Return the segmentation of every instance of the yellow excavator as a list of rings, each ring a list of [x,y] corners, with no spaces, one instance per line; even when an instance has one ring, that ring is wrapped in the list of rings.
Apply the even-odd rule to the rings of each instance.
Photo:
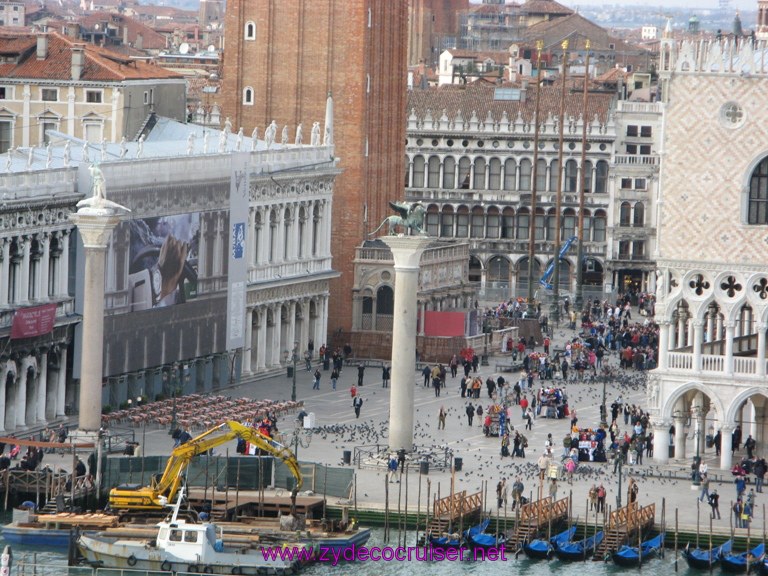
[[[112,489],[109,495],[109,507],[115,511],[161,511],[170,503],[174,502],[183,480],[183,474],[192,458],[237,438],[247,441],[264,451],[282,460],[287,466],[296,480],[296,484],[291,494],[292,508],[295,508],[296,495],[301,488],[303,481],[298,462],[291,450],[255,429],[233,421],[227,421],[205,432],[174,449],[169,458],[162,476],[158,480],[153,479],[150,485],[145,487],[119,486]]]

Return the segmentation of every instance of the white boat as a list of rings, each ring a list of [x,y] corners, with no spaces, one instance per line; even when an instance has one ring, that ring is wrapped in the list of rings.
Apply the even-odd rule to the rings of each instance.
[[[89,564],[96,567],[157,571],[188,572],[192,573],[250,575],[265,574],[292,574],[297,572],[301,565],[310,560],[311,550],[303,543],[277,544],[273,542],[260,544],[224,545],[222,528],[213,523],[189,523],[178,518],[178,504],[171,518],[157,524],[157,537],[152,539],[133,539],[96,533],[81,534],[77,542],[80,552]]]

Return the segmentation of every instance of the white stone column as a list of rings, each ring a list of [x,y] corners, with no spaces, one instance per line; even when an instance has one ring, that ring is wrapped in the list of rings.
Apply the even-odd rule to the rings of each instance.
[[[664,420],[659,423],[654,422],[652,427],[654,436],[653,441],[653,460],[661,464],[666,464],[669,460],[669,435],[670,421]]]
[[[77,227],[84,244],[85,252],[82,340],[89,345],[82,347],[79,413],[79,430],[86,432],[97,432],[101,425],[101,412],[103,365],[103,348],[105,276],[105,265],[107,245],[113,230],[120,220],[115,211],[109,208],[85,207],[69,217]]]
[[[37,383],[38,387],[37,396],[37,404],[36,408],[37,416],[36,420],[39,422],[43,422],[47,419],[45,414],[47,402],[47,390],[48,368],[48,358],[47,351],[41,354],[38,369],[39,370]]]
[[[659,324],[660,328],[659,335],[659,369],[666,369],[668,366],[669,342],[670,328],[670,322],[663,320]]]
[[[249,208],[247,241],[248,269],[256,264],[256,258],[255,249],[256,243],[255,219],[256,209],[252,207]]]
[[[677,339],[676,348],[681,348],[685,346],[685,336],[686,330],[685,317],[682,313],[678,315],[677,335]]]
[[[768,326],[764,323],[758,323],[757,326],[758,335],[757,342],[758,340],[757,349],[757,364],[756,371],[758,376],[766,376],[766,330]]]
[[[61,416],[65,415],[66,395],[66,381],[67,359],[68,352],[66,347],[62,347],[59,353],[59,369],[57,377],[57,388],[56,411],[56,416]]]
[[[725,365],[724,370],[727,375],[733,375],[734,353],[733,349],[734,347],[734,324],[731,320],[724,323],[725,327]]]
[[[297,334],[295,321],[296,317],[296,311],[298,304],[296,301],[290,301],[288,305],[289,312],[288,327],[284,349],[291,350],[293,349],[293,343],[297,342],[299,355],[303,360],[303,353],[305,349],[304,345],[301,339],[301,334]],[[279,346],[280,344],[280,339],[278,336],[278,350],[282,355],[282,351]],[[280,320],[280,314],[276,317]]]
[[[393,318],[391,373],[389,449],[395,451],[402,449],[413,451],[414,385],[413,361],[416,350],[416,333],[417,299],[420,258],[424,250],[431,242],[430,238],[420,237],[399,237],[389,236],[380,238],[391,248],[394,260],[395,282],[395,296]]]
[[[62,252],[59,257],[60,261],[60,273],[58,278],[59,284],[59,288],[57,292],[58,295],[67,296],[68,292],[69,278],[68,279],[69,265],[69,253],[70,231],[63,231],[61,236],[62,248]]]
[[[8,286],[10,275],[10,241],[6,238],[2,238],[0,241],[0,247],[2,259],[0,262],[0,306],[4,306],[8,304],[9,284]]]
[[[715,332],[715,326],[714,317],[711,309],[707,314],[707,338],[706,340],[708,343],[714,341],[715,337],[714,330]]]
[[[732,465],[732,450],[731,452],[732,433],[735,427],[729,424],[729,425],[721,425],[721,440],[720,463],[720,468],[725,471],[730,469]]]
[[[37,298],[41,300],[46,300],[50,299],[49,288],[50,247],[50,234],[46,232],[40,236],[40,241],[43,249],[38,276],[39,288],[37,294]]]
[[[21,427],[26,425],[26,409],[27,391],[28,365],[26,360],[22,360],[19,364],[18,383],[16,399],[16,407],[15,411],[16,415],[16,427]]]
[[[686,455],[686,434],[684,425],[685,423],[685,418],[681,417],[676,417],[673,419],[675,428],[674,444],[675,446],[675,459],[680,460],[685,459]]]
[[[281,307],[278,305],[273,305],[272,311],[275,324],[272,331],[272,340],[269,360],[267,366],[279,366],[282,358],[282,351],[280,344],[282,328],[281,323]],[[292,345],[292,341],[289,343]]]
[[[697,319],[692,322],[693,326],[693,368],[696,372],[700,372],[702,369],[702,352],[703,330],[703,321]]]
[[[253,309],[249,308],[246,312],[244,350],[242,361],[242,372],[247,373],[251,373],[252,352],[252,341],[253,319]]]
[[[696,423],[698,430],[698,434],[696,437],[696,446],[699,454],[702,458],[704,456],[706,449],[706,445],[705,441],[707,432],[705,427],[706,423],[705,415],[702,408],[697,412]]]
[[[266,350],[267,330],[268,326],[267,321],[268,309],[262,306],[259,310],[259,314],[257,328],[257,371],[263,370],[266,366]]]
[[[21,240],[22,242],[22,256],[20,280],[20,291],[18,295],[17,302],[29,302],[29,291],[30,269],[31,265],[30,258],[31,237],[27,236],[23,236]]]

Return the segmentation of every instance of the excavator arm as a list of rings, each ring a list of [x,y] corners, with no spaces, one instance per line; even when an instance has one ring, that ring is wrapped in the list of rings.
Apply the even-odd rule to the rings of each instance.
[[[118,510],[162,510],[168,501],[172,503],[182,483],[183,473],[193,458],[234,439],[241,438],[284,462],[296,479],[296,485],[292,494],[294,504],[296,495],[301,488],[303,480],[298,463],[292,451],[274,440],[262,434],[258,430],[233,421],[228,421],[210,429],[173,450],[168,460],[163,475],[156,481],[152,481],[150,485],[136,489],[118,486],[110,491],[109,502],[111,508]]]

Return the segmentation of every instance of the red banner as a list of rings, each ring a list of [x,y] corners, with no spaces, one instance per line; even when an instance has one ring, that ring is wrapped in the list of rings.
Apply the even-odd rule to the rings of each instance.
[[[20,309],[16,310],[13,319],[10,338],[13,339],[28,338],[48,334],[54,330],[57,306],[56,304],[45,304],[47,305]]]

